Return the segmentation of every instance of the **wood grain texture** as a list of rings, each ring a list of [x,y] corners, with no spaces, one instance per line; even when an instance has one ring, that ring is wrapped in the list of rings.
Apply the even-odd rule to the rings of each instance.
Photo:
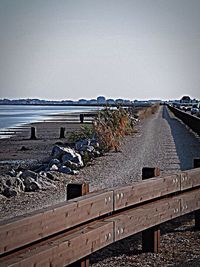
[[[181,173],[181,189],[182,191],[188,189],[194,188],[195,187],[199,187],[200,185],[200,168],[195,168],[197,169],[194,169],[187,171]]]
[[[17,218],[9,221],[5,224],[0,224],[0,254],[4,253],[29,243],[70,228],[79,224],[108,213],[113,211],[113,192],[111,191],[109,192],[95,193],[80,197],[66,202],[60,205],[57,205],[48,209],[42,210],[41,211],[20,219]]]
[[[187,192],[183,194],[180,196],[181,200],[181,214],[183,215],[197,210],[200,209],[200,188],[199,188],[192,191]]]
[[[133,184],[128,186],[118,188],[114,190],[114,210],[118,210],[127,207],[150,200],[173,193],[179,191],[180,191],[180,175],[172,175],[170,176],[153,178],[139,182]]]
[[[111,219],[106,221],[113,221],[115,226],[115,241],[122,239],[129,236],[147,229],[153,226],[155,226],[179,216],[180,216],[181,212],[180,199],[177,197],[167,198],[162,200],[154,201],[153,203],[145,204],[127,211],[123,211],[118,215],[115,216]]]
[[[114,242],[147,229],[196,210],[200,209],[200,188],[196,188],[191,191],[181,192],[177,195],[155,200],[149,203],[145,203],[131,208],[125,211],[120,211],[114,215],[110,215],[106,218],[96,222],[88,223],[86,225],[77,227],[64,233],[52,237],[45,241],[41,241],[36,244],[31,245],[27,248],[23,249],[8,256],[3,256],[0,261],[0,266],[20,267],[31,266],[47,266],[51,267],[58,266],[65,266],[74,262]]]
[[[200,168],[198,168],[162,178],[158,177],[149,179],[127,186],[93,193],[47,208],[13,219],[5,221],[0,223],[0,255],[23,246],[50,236],[56,234],[57,241],[63,249],[69,251],[65,236],[65,241],[61,241],[60,232],[65,230],[71,231],[70,228],[77,227],[84,222],[87,229],[92,229],[87,224],[95,218],[97,222],[100,216],[105,215],[109,215],[105,221],[105,225],[109,224],[109,230],[111,230],[110,225],[114,225],[113,230],[116,241],[139,232],[140,232],[174,218],[200,209]],[[88,255],[93,251],[87,252],[88,248],[84,248],[84,253],[76,251],[76,245],[78,249],[80,244],[73,241],[75,245],[70,253],[75,255],[71,261],[67,257],[67,262],[72,262]],[[86,247],[83,234],[83,244],[78,228],[74,228],[77,230],[73,233],[73,237]],[[107,243],[101,243],[101,241],[94,241],[95,230],[91,234],[86,241],[90,243],[90,237],[94,245],[98,242],[102,244],[97,246],[97,249]],[[51,237],[48,246],[52,253],[57,253],[57,250],[51,250],[51,243],[53,239]],[[50,266],[47,262],[41,260],[41,266]],[[46,249],[43,256],[47,255],[51,260],[51,257]],[[42,241],[34,248],[41,247]],[[56,266],[53,259],[51,262],[52,266]],[[110,215],[114,210],[117,215]],[[127,208],[127,211],[121,211],[122,208]],[[101,235],[106,238],[102,230]],[[40,260],[40,254],[38,251],[38,257]],[[100,235],[99,229],[96,231]],[[85,229],[83,232],[87,236]],[[70,233],[66,233],[67,237]],[[62,254],[62,250],[58,252]],[[78,234],[79,237],[75,238]]]
[[[27,249],[22,250],[20,253],[16,253],[12,256],[7,256],[0,260],[0,267],[25,267],[29,266],[54,267],[59,267],[68,265],[90,254],[95,251],[100,249],[110,244],[114,241],[113,238],[113,222],[100,222],[92,223],[87,226],[81,227],[77,230],[69,233],[62,234],[41,243],[37,246],[33,245]]]

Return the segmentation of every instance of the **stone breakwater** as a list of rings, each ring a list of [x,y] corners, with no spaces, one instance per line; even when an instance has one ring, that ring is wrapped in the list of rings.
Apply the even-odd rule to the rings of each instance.
[[[47,161],[39,165],[33,170],[20,170],[20,168],[16,170],[13,169],[6,174],[0,177],[0,195],[10,198],[8,197],[16,196],[20,192],[32,192],[40,190],[46,190],[52,187],[56,187],[54,181],[60,180],[58,173],[73,175],[77,175],[80,169],[84,167],[87,161],[93,158],[100,156],[102,154],[99,150],[99,142],[95,139],[84,139],[75,143],[74,148],[69,146],[59,145],[55,145],[52,150],[51,154]]]

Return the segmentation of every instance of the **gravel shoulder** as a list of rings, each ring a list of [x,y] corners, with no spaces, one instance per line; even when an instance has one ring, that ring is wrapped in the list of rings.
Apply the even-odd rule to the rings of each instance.
[[[138,132],[131,136],[124,138],[121,145],[121,152],[117,153],[108,153],[104,156],[96,159],[90,163],[87,167],[83,168],[77,176],[63,176],[63,182],[57,184],[57,189],[55,190],[32,193],[26,193],[11,199],[0,199],[0,220],[13,217],[46,206],[54,204],[65,200],[66,195],[65,190],[65,184],[72,181],[87,181],[90,185],[90,191],[126,184],[141,180],[141,171],[143,167],[159,167],[161,170],[161,175],[165,175],[192,168],[193,162],[193,158],[200,157],[200,142],[198,137],[191,131],[170,112],[164,107],[160,107],[157,113],[142,121],[137,126]],[[141,253],[141,239],[139,234],[116,243],[98,252],[93,254],[91,258],[92,266],[196,266],[200,266],[200,233],[193,230],[194,221],[192,216],[187,216],[184,218],[175,220],[163,226],[161,241],[162,252],[158,255],[149,253],[145,254]],[[45,128],[44,124],[37,125],[43,129],[43,133],[51,133],[52,138],[48,139],[43,137],[36,141],[31,141],[27,138],[21,137],[17,140],[1,141],[1,145],[8,152],[4,155],[0,152],[0,160],[14,160],[21,159],[40,160],[49,155],[53,144],[60,140],[54,137],[52,129],[56,129],[58,134],[59,125],[52,122],[51,128]],[[72,128],[69,123],[67,127],[69,132],[80,127],[80,124],[73,124]],[[23,145],[31,148],[26,154],[22,153],[19,149]],[[188,261],[188,265],[179,265],[186,264]]]
[[[121,152],[117,153],[109,153],[103,157],[97,159],[94,164],[83,169],[77,177],[79,179],[83,179],[90,183],[91,191],[99,189],[108,188],[141,180],[142,167],[159,167],[161,170],[161,175],[166,175],[193,168],[193,159],[196,157],[200,157],[200,139],[170,112],[164,107],[160,107],[158,112],[150,117],[140,122],[140,123],[137,127],[138,132],[132,136],[127,136],[123,141],[121,147]]]

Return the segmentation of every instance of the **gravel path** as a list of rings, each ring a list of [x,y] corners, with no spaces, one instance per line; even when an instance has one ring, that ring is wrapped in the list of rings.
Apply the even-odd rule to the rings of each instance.
[[[158,166],[161,170],[161,175],[165,175],[192,168],[193,166],[193,159],[200,156],[200,139],[169,111],[164,107],[160,107],[158,112],[152,117],[147,119],[140,124],[138,128],[138,133],[133,137],[127,137],[123,144],[121,153],[117,153],[109,154],[103,158],[99,158],[96,165],[84,169],[81,175],[84,175],[90,183],[92,189],[103,188],[108,188],[116,185],[129,183],[141,179],[141,170],[143,166],[153,167]],[[142,253],[141,248],[141,235],[139,234],[125,239],[95,253],[91,257],[91,261],[93,267],[104,267],[113,266],[117,267],[142,266],[188,266],[200,266],[200,232],[194,230],[194,220],[192,214],[184,217],[174,220],[161,226],[161,253],[157,254],[149,253]]]
[[[200,140],[194,133],[188,130],[186,126],[164,107],[160,107],[157,113],[151,117],[141,122],[138,126],[138,133],[131,137],[130,136],[126,137],[122,144],[120,153],[109,153],[103,157],[97,159],[94,164],[83,169],[80,173],[77,178],[88,181],[90,184],[91,191],[102,188],[107,188],[140,180],[141,178],[141,171],[143,167],[159,167],[161,170],[161,175],[165,175],[192,168],[193,166],[193,159],[196,157],[200,157]]]

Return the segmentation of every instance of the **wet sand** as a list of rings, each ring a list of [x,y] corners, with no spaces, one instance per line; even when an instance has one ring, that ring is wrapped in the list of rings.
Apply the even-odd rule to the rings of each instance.
[[[49,119],[44,121],[25,125],[18,128],[14,128],[13,131],[17,130],[15,134],[9,138],[0,139],[0,174],[7,172],[10,168],[15,167],[20,164],[26,166],[29,164],[36,164],[40,162],[50,155],[53,145],[58,142],[64,143],[68,142],[68,138],[71,133],[79,130],[81,126],[87,125],[91,125],[92,121],[92,117],[86,117],[83,124],[80,124],[79,113],[66,113],[68,114],[57,115],[49,117]],[[31,127],[36,127],[36,140],[30,140],[31,132]],[[59,138],[60,134],[60,130],[61,126],[65,128],[65,138],[61,139]],[[8,130],[12,132],[12,129]]]

